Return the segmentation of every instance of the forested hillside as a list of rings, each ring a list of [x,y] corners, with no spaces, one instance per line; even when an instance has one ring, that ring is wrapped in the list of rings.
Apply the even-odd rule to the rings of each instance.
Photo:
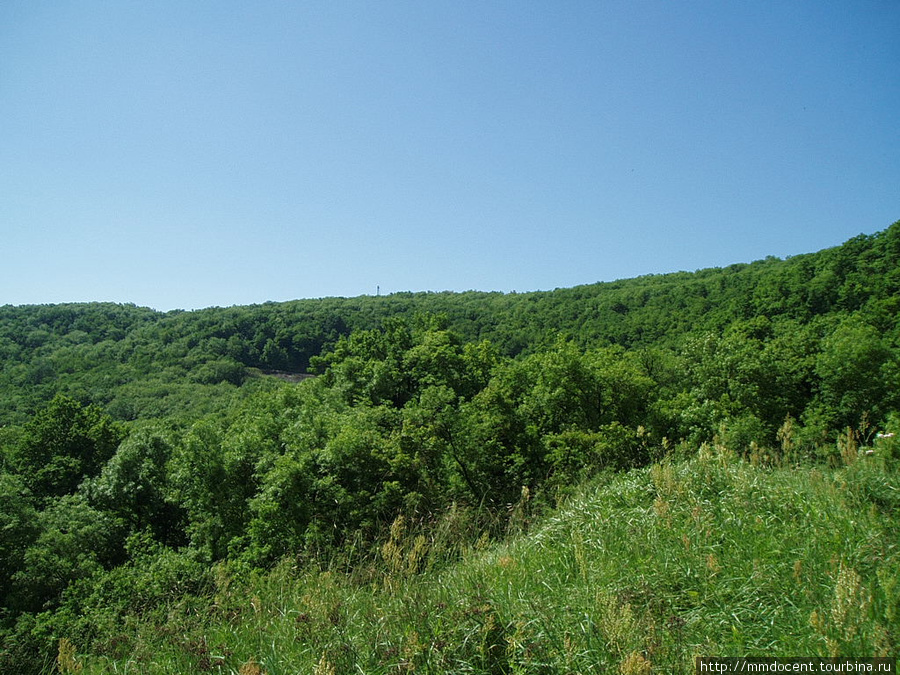
[[[461,559],[466,550],[528,528],[589,479],[694,457],[701,447],[756,467],[840,469],[876,443],[883,473],[869,478],[866,506],[885,511],[885,521],[872,514],[872,529],[896,533],[896,446],[886,441],[900,424],[900,221],[882,233],[859,236],[839,247],[796,257],[534,293],[430,293],[314,300],[167,313],[126,305],[101,304],[0,307],[0,602],[0,670],[7,672],[65,671],[63,651],[73,645],[102,659],[126,658],[138,637],[124,626],[156,625],[165,641],[165,614],[185,603],[217,607],[224,572],[246,581],[273,569],[340,569],[353,576],[377,563],[409,576],[427,572],[423,546],[444,566]],[[899,647],[897,597],[881,589],[872,630],[889,650]],[[213,670],[208,648],[180,643],[199,670]],[[402,548],[397,523],[408,523],[421,536]],[[513,672],[493,657],[482,654],[483,672]],[[896,550],[884,551],[882,557],[896,570]],[[287,381],[287,374],[315,374],[299,382]]]
[[[742,330],[764,340],[802,328],[815,338],[833,329],[835,320],[858,317],[889,343],[895,337],[900,291],[898,225],[872,236],[861,235],[839,247],[783,260],[771,259],[724,268],[647,277],[546,292],[515,294],[483,293],[400,293],[385,297],[333,298],[183,312],[160,313],[132,306],[101,304],[0,307],[0,352],[4,361],[0,385],[0,422],[20,422],[59,392],[101,406],[114,418],[123,420],[189,413],[192,405],[212,407],[225,391],[208,391],[204,386],[224,384],[240,386],[259,369],[307,372],[310,360],[355,330],[379,328],[388,316],[440,315],[446,328],[465,343],[488,340],[502,357],[536,352],[552,345],[561,336],[582,348],[617,345],[630,349],[659,347],[678,352],[693,338]]]

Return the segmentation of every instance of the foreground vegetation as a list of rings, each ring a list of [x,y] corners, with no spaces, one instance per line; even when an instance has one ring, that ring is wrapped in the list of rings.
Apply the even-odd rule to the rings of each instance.
[[[534,294],[432,294],[314,301],[163,314],[140,308],[105,304],[0,308],[0,672],[404,672],[682,672],[694,654],[880,654],[897,652],[897,450],[891,433],[900,433],[900,222],[886,231],[808,256]]]
[[[566,500],[554,514],[530,523],[527,497],[517,504],[512,533],[504,543],[487,545],[460,531],[459,514],[449,510],[434,528],[419,529],[400,517],[377,555],[359,560],[352,566],[300,566],[286,560],[269,572],[248,574],[224,562],[209,571],[173,556],[165,573],[191,571],[200,576],[196,594],[171,596],[149,613],[123,607],[111,617],[107,598],[87,597],[88,622],[108,623],[101,642],[76,644],[72,662],[86,673],[354,673],[688,673],[700,655],[833,656],[896,655],[900,633],[900,486],[896,480],[899,444],[878,440],[871,456],[843,447],[847,465],[836,469],[760,465],[741,460],[722,446],[705,446],[690,460],[668,459],[639,470],[598,478]],[[130,569],[120,580],[142,594],[163,571]]]

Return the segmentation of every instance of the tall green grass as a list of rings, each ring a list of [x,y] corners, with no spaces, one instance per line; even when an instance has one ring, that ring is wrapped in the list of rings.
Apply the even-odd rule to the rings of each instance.
[[[217,566],[208,596],[191,596],[141,616],[129,616],[113,633],[89,646],[60,642],[59,671],[91,673],[236,673],[247,675],[374,673],[689,673],[697,655],[844,656],[896,655],[900,646],[900,493],[896,474],[878,455],[844,458],[850,463],[835,469],[760,466],[738,459],[725,449],[704,447],[694,459],[662,462],[621,475],[598,478],[545,517],[529,525],[526,502],[519,505],[520,532],[497,544],[483,539],[458,542],[460,524],[422,529],[398,519],[379,554],[362,559],[351,569],[341,566],[298,567],[287,561],[269,572],[242,574],[227,565]]]

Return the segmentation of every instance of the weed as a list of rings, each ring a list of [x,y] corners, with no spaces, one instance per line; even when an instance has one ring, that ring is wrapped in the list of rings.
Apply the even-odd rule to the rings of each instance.
[[[651,664],[645,657],[636,651],[631,651],[619,665],[619,672],[623,675],[649,675],[651,671]]]
[[[82,673],[83,669],[83,664],[76,658],[76,649],[73,643],[67,638],[60,638],[58,646],[58,650],[57,663],[59,672],[65,675]]]
[[[266,671],[252,658],[245,663],[241,665],[238,671],[238,675],[265,675]]]
[[[325,654],[323,654],[313,670],[313,675],[338,675],[335,667],[329,660]]]

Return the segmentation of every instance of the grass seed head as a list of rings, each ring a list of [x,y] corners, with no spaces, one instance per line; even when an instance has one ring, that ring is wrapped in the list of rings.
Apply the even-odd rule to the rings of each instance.
[[[239,675],[265,675],[266,671],[251,657],[248,661],[241,666],[238,671]]]
[[[67,638],[60,638],[58,646],[57,664],[60,672],[65,675],[81,673],[83,670],[83,665],[78,661],[74,644]]]
[[[651,671],[651,663],[642,655],[636,651],[631,651],[619,665],[619,672],[623,675],[649,675]]]

